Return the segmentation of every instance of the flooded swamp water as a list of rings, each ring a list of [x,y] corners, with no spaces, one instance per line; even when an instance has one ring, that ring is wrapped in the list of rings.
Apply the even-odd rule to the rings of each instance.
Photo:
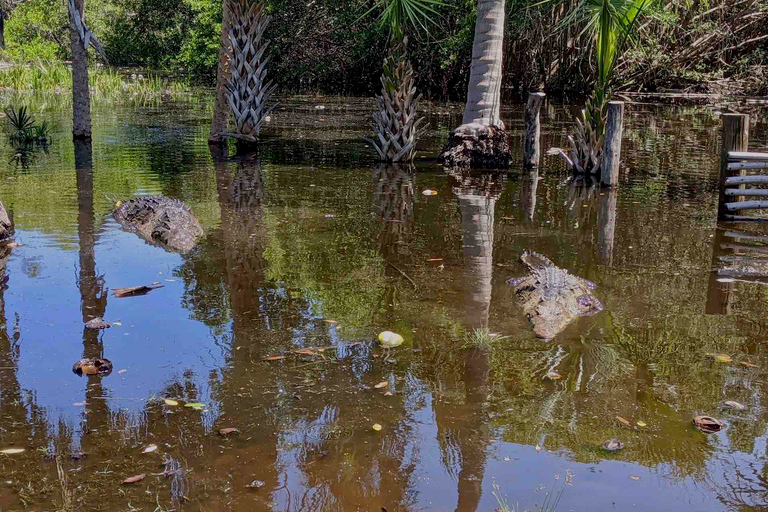
[[[0,450],[25,449],[0,455],[0,510],[276,510],[493,511],[503,503],[529,510],[755,510],[768,508],[768,344],[768,289],[761,283],[718,280],[711,270],[719,255],[764,254],[768,245],[735,236],[733,230],[761,234],[766,226],[732,224],[718,230],[716,220],[719,118],[715,108],[628,105],[620,186],[615,192],[574,185],[560,161],[545,157],[537,176],[518,167],[502,174],[447,172],[433,160],[461,113],[459,105],[429,105],[430,129],[414,169],[379,167],[363,141],[373,102],[338,98],[287,98],[273,116],[259,157],[214,162],[207,147],[210,97],[193,100],[95,107],[93,148],[72,146],[68,108],[38,104],[34,116],[53,125],[55,143],[21,165],[8,145],[1,151],[0,198],[13,213],[18,243],[4,262],[6,283],[0,297]],[[576,320],[549,342],[537,339],[506,280],[526,274],[519,255],[526,249],[542,253],[563,269],[594,282],[603,312]],[[206,230],[197,247],[185,255],[170,253],[122,230],[110,215],[116,200],[161,193],[187,202]],[[543,114],[543,146],[563,145],[571,117],[563,107],[547,106]],[[115,365],[110,375],[77,377],[71,365],[82,357],[107,357]],[[768,113],[754,109],[751,147],[768,148]],[[727,428],[709,436],[694,429],[690,420],[701,413],[721,419]],[[115,298],[113,289],[155,283],[165,285],[141,297]],[[386,353],[375,341],[384,329],[401,333],[406,342]],[[519,150],[522,140],[522,108],[504,113]],[[82,326],[96,316],[116,324],[99,332]],[[625,445],[612,453],[600,446],[613,437]],[[747,405],[743,411],[722,409],[725,399]],[[472,336],[486,326],[495,337]]]

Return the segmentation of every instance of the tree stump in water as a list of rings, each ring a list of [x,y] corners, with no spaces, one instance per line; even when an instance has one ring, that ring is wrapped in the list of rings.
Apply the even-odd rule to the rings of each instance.
[[[513,160],[510,149],[508,134],[504,129],[496,126],[487,126],[470,124],[461,126],[454,131],[439,157],[439,161],[450,167],[501,168],[511,167]]]
[[[0,241],[7,240],[11,238],[14,230],[12,221],[7,212],[1,200],[0,202]]]

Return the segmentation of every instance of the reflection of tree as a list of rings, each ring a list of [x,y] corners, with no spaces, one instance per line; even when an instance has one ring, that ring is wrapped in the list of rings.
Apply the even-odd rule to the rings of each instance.
[[[413,213],[414,192],[412,166],[400,165],[390,165],[380,164],[372,173],[374,207],[378,218],[382,221],[378,237],[382,256],[386,259],[397,255],[401,246],[405,243],[405,237],[412,221]]]
[[[457,511],[475,511],[480,503],[490,434],[486,406],[489,394],[490,358],[490,348],[487,343],[465,348],[463,377],[465,393],[464,404],[435,404],[435,414],[438,425],[439,442],[443,451],[443,459],[449,472],[458,473],[458,496]],[[494,216],[495,204],[504,189],[504,176],[493,174],[473,174],[466,172],[456,172],[451,174],[453,181],[453,191],[458,200],[461,219],[464,260],[463,283],[465,310],[465,330],[477,330],[487,333],[492,289]],[[458,460],[450,455],[455,454]]]

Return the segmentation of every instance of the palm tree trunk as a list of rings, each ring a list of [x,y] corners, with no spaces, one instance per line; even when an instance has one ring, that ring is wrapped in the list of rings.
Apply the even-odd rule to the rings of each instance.
[[[502,80],[502,58],[505,12],[505,0],[478,0],[477,17],[474,38],[471,69],[466,103],[462,125],[476,125],[480,127],[494,126],[504,128],[499,116],[500,106],[500,92]]]
[[[502,81],[502,60],[505,0],[478,0],[477,17],[474,38],[472,61],[465,110],[462,123],[453,133],[438,158],[449,167],[462,167],[504,168],[510,166],[512,162],[508,139],[503,123],[500,118],[500,93]]]
[[[227,100],[226,84],[230,74],[230,60],[226,49],[229,45],[228,36],[230,17],[229,1],[222,0],[221,45],[218,58],[217,83],[214,105],[213,115],[209,140],[209,144],[222,144],[226,143],[226,133],[228,129],[229,107]]]
[[[74,23],[70,19],[70,34],[72,54],[73,89],[73,139],[91,139],[91,127],[90,104],[87,59],[87,52]],[[74,0],[74,4],[84,20],[85,0]]]

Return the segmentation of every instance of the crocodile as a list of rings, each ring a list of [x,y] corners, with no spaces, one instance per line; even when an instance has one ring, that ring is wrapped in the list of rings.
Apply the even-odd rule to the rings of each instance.
[[[199,237],[203,235],[203,228],[188,206],[183,201],[162,196],[144,196],[123,202],[118,202],[113,214],[116,221],[121,224],[123,228],[137,234],[151,245],[159,246],[171,252],[188,253],[195,245]]]
[[[524,251],[521,258],[530,273],[523,277],[509,279],[506,283],[515,288],[517,300],[531,323],[537,337],[549,340],[558,334],[573,320],[578,317],[593,315],[603,310],[602,303],[591,293],[595,288],[594,282],[569,274],[567,270],[556,267],[548,258],[535,252]]]

